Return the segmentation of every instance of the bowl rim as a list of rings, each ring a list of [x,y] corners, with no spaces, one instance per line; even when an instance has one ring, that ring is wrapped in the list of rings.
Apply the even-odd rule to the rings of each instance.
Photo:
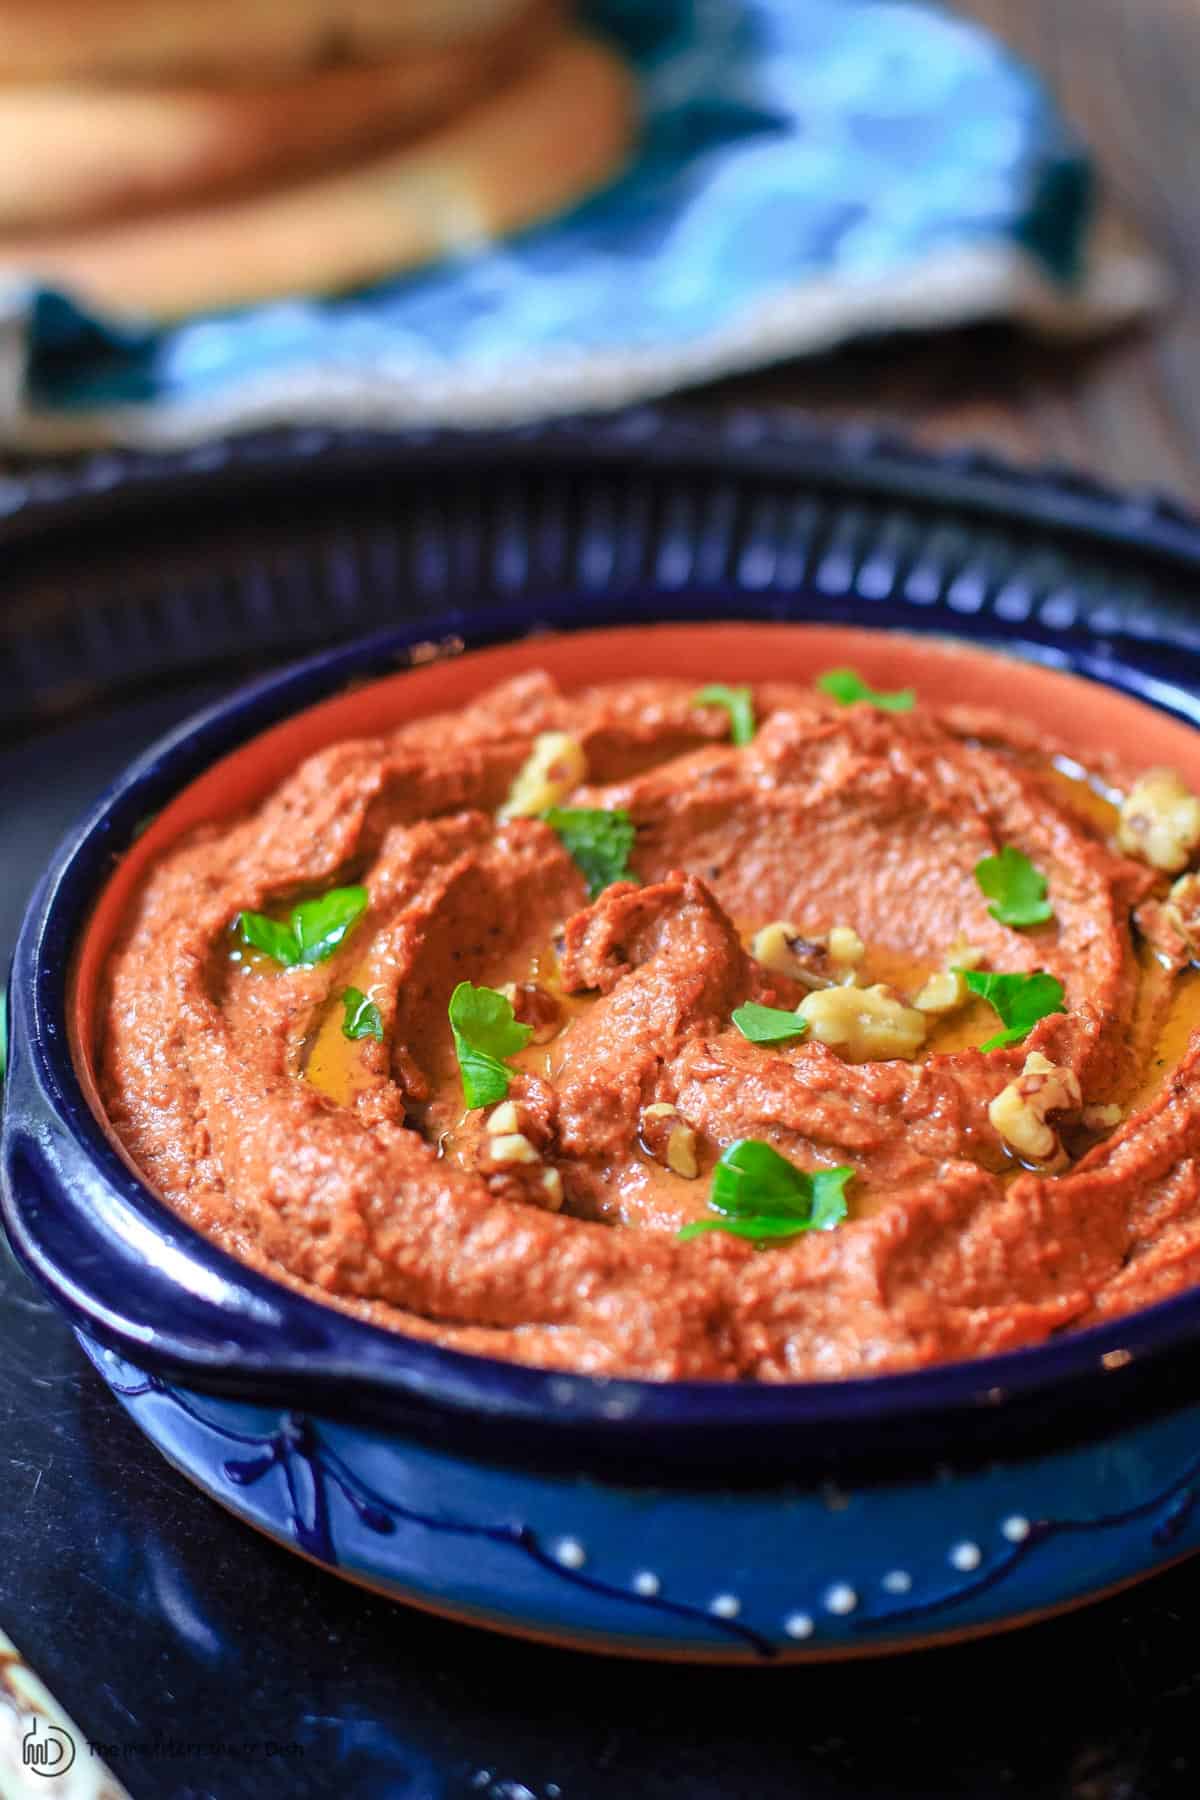
[[[711,1447],[774,1427],[788,1430],[794,1450],[853,1440],[872,1429],[894,1446],[919,1419],[987,1416],[989,1455],[1006,1409],[1025,1421],[1052,1406],[1061,1415],[1081,1386],[1103,1378],[1107,1408],[1130,1370],[1200,1343],[1200,1287],[1043,1344],[901,1373],[796,1383],[660,1382],[541,1369],[438,1346],[341,1312],[243,1265],[178,1218],[120,1156],[89,1102],[69,1050],[70,958],[94,900],[139,820],[162,807],[215,761],[288,717],[354,684],[411,665],[413,647],[446,640],[472,651],[535,634],[649,622],[646,591],[597,601],[576,594],[472,615],[457,611],[399,626],[323,651],[238,689],[176,727],[137,758],[64,840],[27,908],[14,956],[10,1010],[10,1071],[0,1134],[0,1213],[18,1257],[79,1328],[137,1364],[214,1390],[287,1401],[357,1397],[388,1416],[432,1409],[550,1429],[580,1427],[616,1442],[650,1445],[659,1461],[706,1433]],[[1200,688],[1200,654],[1139,644],[1119,655],[1085,631],[1066,634],[988,620],[987,643],[1104,684],[1197,726]],[[652,595],[653,620],[864,623],[816,594],[761,599],[726,589]],[[169,1248],[176,1275],[159,1267],[143,1275],[172,1291],[174,1327],[136,1318],[112,1276],[134,1277],[148,1243],[128,1244],[121,1234],[148,1228],[159,1252]],[[881,605],[867,614],[867,625],[946,636],[941,614],[889,618]],[[42,1168],[37,1201],[23,1199],[12,1171]],[[92,1233],[75,1254],[68,1226]],[[984,637],[956,618],[956,635]]]

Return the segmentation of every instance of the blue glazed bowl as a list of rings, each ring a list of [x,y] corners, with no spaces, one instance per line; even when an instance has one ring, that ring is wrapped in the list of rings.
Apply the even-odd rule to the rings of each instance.
[[[651,1383],[562,1375],[442,1350],[348,1317],[241,1266],[184,1225],[133,1172],[105,1130],[89,1087],[87,1046],[76,1042],[76,999],[90,982],[87,925],[119,862],[180,796],[219,790],[223,758],[285,754],[297,716],[328,701],[316,731],[344,735],[343,710],[383,718],[400,681],[463,680],[490,664],[460,652],[505,645],[508,662],[548,663],[566,643],[575,667],[591,668],[593,642],[569,634],[646,619],[772,621],[810,622],[845,616],[828,597],[652,596],[597,605],[578,595],[469,622],[457,614],[334,650],[232,696],[146,753],[64,844],[31,901],[12,974],[10,1063],[0,1153],[4,1221],[16,1254],[70,1317],[102,1378],[162,1453],[236,1515],[338,1573],[440,1613],[573,1645],[640,1655],[763,1662],[890,1650],[1013,1625],[1139,1579],[1200,1545],[1200,1293],[1028,1350],[901,1376],[796,1385]],[[989,619],[988,640],[1089,682],[1038,672],[1046,705],[1117,709],[1130,730],[1129,696],[1151,703],[1131,726],[1184,732],[1200,718],[1200,655],[1144,644],[1121,656],[1085,632],[1048,635]],[[871,632],[837,642],[876,681],[947,654],[927,639],[885,635],[914,614],[878,604]],[[935,606],[919,617],[921,632],[945,634],[948,618]],[[643,674],[663,670],[649,632]]]

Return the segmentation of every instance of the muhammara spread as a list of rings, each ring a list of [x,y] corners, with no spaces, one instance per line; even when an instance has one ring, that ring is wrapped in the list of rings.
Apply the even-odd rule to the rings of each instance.
[[[892,1371],[1024,1345],[1154,1301],[1200,1279],[1200,1085],[1185,1028],[1200,930],[1200,804],[1174,773],[1083,762],[1008,716],[927,709],[911,693],[879,694],[842,669],[809,686],[712,687],[645,679],[564,695],[541,673],[514,680],[460,711],[314,754],[247,816],[195,830],[151,867],[109,961],[98,1045],[102,1095],[114,1128],[145,1176],[183,1217],[235,1255],[326,1301],[415,1336],[541,1366],[656,1378],[808,1379]]]

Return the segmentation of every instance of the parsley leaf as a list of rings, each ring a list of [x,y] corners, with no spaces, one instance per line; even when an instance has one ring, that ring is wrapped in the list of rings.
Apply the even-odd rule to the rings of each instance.
[[[719,683],[706,686],[691,697],[694,705],[715,705],[724,707],[729,714],[731,742],[737,746],[743,746],[752,742],[756,728],[752,694],[749,687],[730,687]]]
[[[1022,1041],[1042,1018],[1063,1011],[1064,988],[1058,979],[1042,971],[1029,975],[1018,973],[993,973],[970,970],[958,970],[970,990],[986,1000],[999,1015],[1006,1029],[980,1046],[984,1052]]]
[[[349,1040],[373,1039],[381,1044],[384,1040],[382,1017],[378,1006],[356,987],[351,986],[343,993],[344,1017],[342,1028],[343,1035]]]
[[[636,831],[628,812],[621,810],[551,808],[540,816],[553,829],[587,881],[589,899],[595,899],[599,893],[614,882],[633,879],[626,863],[635,840]]]
[[[789,1238],[812,1229],[831,1230],[847,1216],[847,1205],[844,1190],[854,1171],[848,1166],[809,1172],[800,1169],[764,1142],[744,1138],[727,1147],[714,1169],[708,1204],[722,1218],[693,1221],[682,1228],[678,1236],[687,1241],[709,1230],[720,1230],[757,1242]]]
[[[353,886],[331,890],[324,896],[304,902],[295,908],[291,916],[291,924],[300,952],[300,961],[307,966],[328,959],[340,945],[349,931],[368,907],[368,895],[365,887]]]
[[[449,1015],[461,1076],[465,1103],[470,1109],[494,1104],[507,1097],[510,1073],[502,1060],[523,1050],[532,1036],[532,1027],[516,1022],[511,1003],[497,990],[463,981],[454,990],[449,1005]]]
[[[808,1029],[807,1021],[793,1011],[766,1006],[749,1001],[732,1012],[732,1021],[745,1038],[754,1043],[775,1043],[802,1036]]]
[[[276,922],[265,915],[244,911],[238,916],[237,925],[242,939],[245,944],[261,951],[283,966],[295,966],[299,961],[298,947],[289,924]]]
[[[330,890],[326,894],[301,903],[294,908],[286,922],[278,922],[260,913],[242,912],[237,922],[244,943],[260,950],[285,967],[310,966],[328,959],[340,945],[367,908],[368,896],[365,886],[349,886]]]
[[[997,921],[1018,929],[1046,922],[1054,917],[1053,909],[1047,898],[1047,881],[1027,856],[1012,846],[1004,846],[997,855],[984,858],[977,863],[974,871],[977,883],[984,894],[996,902],[987,909]]]
[[[816,686],[843,706],[858,702],[864,702],[878,709],[893,712],[905,712],[913,709],[916,697],[913,689],[905,689],[889,693],[874,691],[853,669],[843,668],[828,671],[818,676]]]

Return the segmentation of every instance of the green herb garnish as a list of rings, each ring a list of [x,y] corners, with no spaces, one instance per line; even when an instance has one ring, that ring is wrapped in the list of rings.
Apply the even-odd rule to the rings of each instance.
[[[748,1002],[732,1012],[732,1021],[745,1038],[754,1043],[775,1043],[802,1036],[808,1029],[807,1021],[795,1012]]]
[[[692,703],[696,705],[714,705],[724,707],[729,714],[731,742],[736,746],[744,746],[753,740],[756,727],[752,695],[749,687],[731,687],[721,684],[710,684],[693,695]]]
[[[992,973],[970,970],[957,970],[963,977],[969,989],[987,1001],[999,1015],[1006,1029],[979,1046],[984,1052],[1022,1041],[1042,1018],[1063,1011],[1064,988],[1059,980],[1043,970],[1030,975],[1018,973]]]
[[[1047,898],[1047,881],[1027,856],[1012,846],[1004,846],[997,855],[984,858],[975,867],[975,877],[982,892],[994,902],[987,911],[997,921],[1018,929],[1046,922],[1054,917],[1053,909]]]
[[[634,879],[626,864],[635,840],[636,831],[628,812],[621,810],[551,808],[540,816],[555,832],[587,881],[589,899],[595,899],[599,893],[614,882]]]
[[[853,669],[843,668],[828,671],[817,677],[816,686],[843,706],[858,702],[863,702],[881,710],[893,712],[905,712],[913,709],[916,698],[914,690],[905,689],[890,693],[874,691]]]
[[[728,1146],[714,1168],[708,1204],[722,1218],[694,1221],[680,1229],[680,1239],[691,1239],[709,1230],[720,1230],[757,1242],[788,1238],[810,1230],[831,1230],[847,1216],[844,1188],[854,1172],[849,1166],[809,1172],[800,1169],[766,1143],[746,1138]]]
[[[379,1008],[360,990],[353,986],[346,989],[342,997],[344,1006],[343,1035],[349,1040],[373,1039],[381,1044],[384,1040],[384,1034],[382,1018]]]
[[[285,967],[310,966],[328,959],[341,944],[367,908],[369,894],[364,886],[349,886],[331,890],[324,895],[301,903],[293,909],[286,922],[278,922],[260,913],[244,912],[238,916],[237,925],[245,943],[263,952]]]
[[[501,992],[466,981],[459,983],[450,998],[449,1013],[460,1070],[465,1103],[470,1109],[492,1105],[506,1098],[511,1074],[502,1060],[523,1050],[532,1036],[532,1027],[517,1022],[510,1002]]]

